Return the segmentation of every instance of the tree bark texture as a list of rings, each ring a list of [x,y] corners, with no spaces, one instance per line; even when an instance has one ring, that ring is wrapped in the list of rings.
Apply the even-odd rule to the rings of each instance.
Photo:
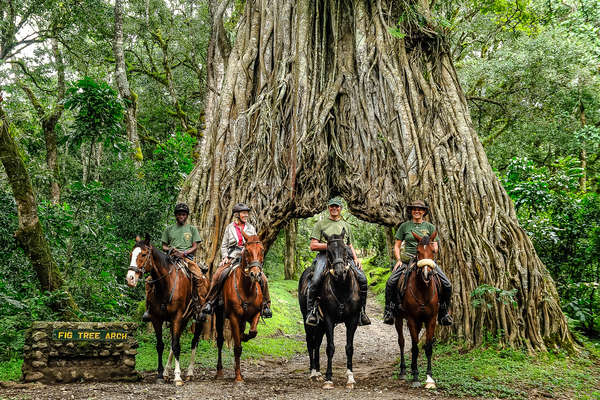
[[[37,214],[37,204],[29,176],[17,147],[10,133],[8,121],[4,112],[0,106],[0,157],[12,189],[17,206],[19,226],[15,234],[18,243],[23,249],[30,260],[43,290],[52,291],[62,289],[63,279],[53,258]],[[66,292],[64,298],[52,306],[54,310],[62,313],[63,317],[70,319],[74,317],[73,311],[77,308],[71,296]]]
[[[127,136],[134,149],[134,159],[139,166],[143,158],[139,137],[137,130],[137,95],[131,91],[127,77],[123,45],[123,0],[115,0],[114,15],[114,27],[113,50],[115,58],[115,79],[120,95],[126,102],[125,116]]]
[[[284,269],[284,279],[289,280],[294,279],[294,276],[297,264],[296,255],[297,222],[297,219],[291,219],[285,229],[285,246]]]
[[[497,334],[503,344],[527,347],[530,351],[574,345],[552,279],[537,256],[529,238],[519,226],[511,200],[495,176],[471,122],[468,108],[444,40],[429,21],[425,2],[419,2],[422,18],[419,23],[405,17],[403,40],[390,36],[388,27],[395,26],[408,5],[390,0],[248,0],[227,64],[217,104],[209,110],[205,150],[207,163],[200,162],[187,180],[180,197],[190,205],[192,222],[197,225],[206,244],[199,252],[213,268],[218,261],[219,242],[234,203],[246,202],[252,206],[254,221],[265,244],[269,245],[289,219],[308,217],[324,209],[330,196],[343,195],[352,214],[367,221],[392,226],[405,221],[405,206],[414,199],[425,199],[431,206],[431,221],[437,225],[442,242],[439,262],[454,284],[452,313],[456,322],[451,328],[439,329],[443,337],[453,336],[472,345],[480,344],[486,332]],[[484,283],[506,290],[517,288],[516,307],[495,299],[489,298],[490,307],[472,307],[470,293]]]

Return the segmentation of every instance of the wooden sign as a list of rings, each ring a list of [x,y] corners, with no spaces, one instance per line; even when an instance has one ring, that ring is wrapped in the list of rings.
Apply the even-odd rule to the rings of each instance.
[[[110,330],[101,330],[79,329],[54,329],[52,337],[56,340],[73,341],[125,341],[128,336],[128,332],[124,331]]]

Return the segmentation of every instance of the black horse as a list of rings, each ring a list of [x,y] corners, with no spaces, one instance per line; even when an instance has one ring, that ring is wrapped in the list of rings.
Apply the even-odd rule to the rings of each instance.
[[[354,271],[350,266],[351,258],[344,242],[345,230],[339,235],[324,236],[327,241],[327,262],[326,275],[323,279],[320,294],[319,313],[323,316],[315,327],[305,324],[306,340],[310,361],[311,379],[321,380],[319,352],[324,333],[327,337],[327,347],[326,351],[328,359],[323,389],[330,389],[334,387],[332,380],[332,359],[335,351],[334,342],[334,328],[336,324],[343,322],[346,327],[347,380],[346,387],[352,389],[355,383],[352,370],[353,345],[354,335],[359,323],[361,307],[358,282]],[[313,268],[307,268],[300,278],[298,291],[301,311],[305,320],[308,312],[307,307],[307,295]]]

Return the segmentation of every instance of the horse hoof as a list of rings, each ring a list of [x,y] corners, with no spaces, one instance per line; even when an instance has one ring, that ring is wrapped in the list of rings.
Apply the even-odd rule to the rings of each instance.
[[[188,381],[189,382],[193,380],[194,375],[188,375],[185,377],[185,381]]]
[[[398,379],[401,380],[405,381],[407,380],[407,376],[404,374],[402,375],[400,375]]]
[[[334,385],[332,381],[326,381],[322,387],[324,389],[333,389],[334,387]]]
[[[421,386],[421,383],[418,381],[414,381],[411,383],[411,387],[413,388],[417,388]]]
[[[175,386],[183,386],[183,384],[184,384],[182,380],[176,380],[175,382],[174,380]]]
[[[155,383],[158,384],[162,384],[166,383],[164,379],[165,378],[156,378]]]
[[[354,389],[354,383],[347,383],[346,386],[347,389]]]
[[[223,374],[222,369],[221,371],[217,371],[216,376],[215,374],[215,379],[223,379]]]
[[[235,383],[236,386],[240,386],[244,385],[244,381],[240,379],[241,380],[237,380],[236,378]]]
[[[424,387],[426,389],[436,389],[436,387],[435,383],[429,382],[430,383],[426,383]]]

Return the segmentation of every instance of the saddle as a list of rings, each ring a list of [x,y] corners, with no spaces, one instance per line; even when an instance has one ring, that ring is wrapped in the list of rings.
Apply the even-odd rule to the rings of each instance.
[[[405,292],[408,279],[413,270],[415,270],[417,267],[418,262],[417,262],[416,258],[411,258],[405,270],[401,275],[399,279],[398,286],[398,304],[397,308],[401,311],[404,311],[402,307],[402,303]],[[436,270],[433,270],[432,275],[433,280],[439,293],[442,289],[440,280],[437,276]]]

